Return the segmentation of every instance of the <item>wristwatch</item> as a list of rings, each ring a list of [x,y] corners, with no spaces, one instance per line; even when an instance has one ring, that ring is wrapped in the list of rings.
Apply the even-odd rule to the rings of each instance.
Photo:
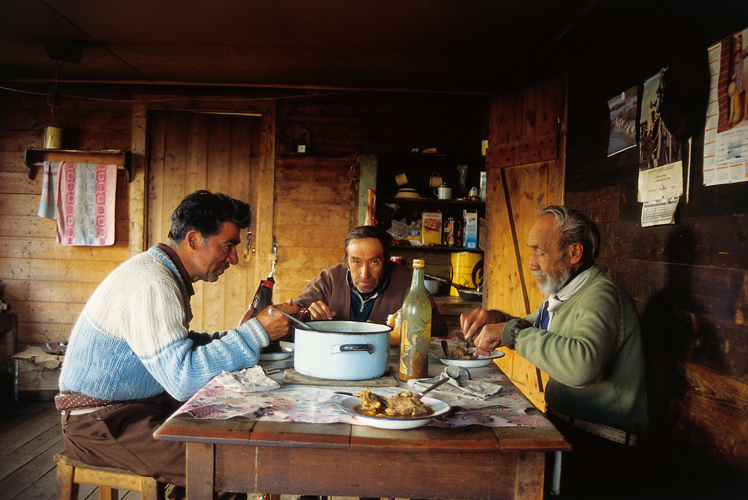
[[[517,337],[521,330],[533,326],[530,322],[524,319],[519,319],[510,331],[511,345],[515,343]]]

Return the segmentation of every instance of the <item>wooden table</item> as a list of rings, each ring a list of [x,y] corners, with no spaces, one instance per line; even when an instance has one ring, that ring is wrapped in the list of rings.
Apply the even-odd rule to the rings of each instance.
[[[347,424],[314,424],[258,421],[247,419],[217,420],[178,416],[167,421],[153,436],[157,439],[187,442],[187,491],[189,500],[212,499],[214,491],[258,492],[274,494],[293,494],[389,498],[508,499],[541,499],[543,495],[545,453],[549,451],[568,451],[571,447],[554,427],[487,427],[474,425],[454,428],[430,427],[394,431]]]

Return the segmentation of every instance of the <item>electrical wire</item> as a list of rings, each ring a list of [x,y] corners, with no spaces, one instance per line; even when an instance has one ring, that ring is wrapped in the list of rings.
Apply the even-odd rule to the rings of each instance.
[[[244,102],[274,100],[287,99],[307,98],[334,95],[338,95],[359,92],[355,90],[349,90],[347,91],[340,91],[310,94],[304,95],[296,95],[265,97],[248,97],[244,98],[238,97],[214,98],[188,97],[187,96],[174,98],[152,99],[143,100],[133,99],[120,99],[100,98],[84,96],[63,94],[56,94],[61,97],[94,101],[112,102],[133,103],[149,103],[179,101],[187,99],[194,101],[227,102]],[[49,97],[49,93],[36,92],[0,86],[0,90],[4,90],[12,92]],[[55,75],[54,86],[53,90],[56,92],[57,88],[57,78]],[[58,73],[56,68],[55,74]]]

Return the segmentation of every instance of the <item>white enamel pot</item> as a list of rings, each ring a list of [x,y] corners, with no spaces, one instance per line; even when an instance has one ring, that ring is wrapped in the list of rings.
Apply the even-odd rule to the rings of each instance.
[[[391,326],[363,322],[330,320],[332,321],[311,321],[306,324],[314,330],[295,329],[294,368],[300,375],[329,380],[364,380],[380,377],[387,371],[389,359],[390,339]]]

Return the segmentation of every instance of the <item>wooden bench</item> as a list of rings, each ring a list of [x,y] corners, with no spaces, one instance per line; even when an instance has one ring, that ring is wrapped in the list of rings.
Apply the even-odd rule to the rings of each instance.
[[[78,496],[79,484],[87,484],[99,486],[99,500],[118,500],[118,489],[140,492],[143,500],[165,500],[165,485],[150,477],[141,476],[123,469],[88,465],[71,458],[67,451],[61,451],[55,457],[57,468],[57,500],[77,500]]]

